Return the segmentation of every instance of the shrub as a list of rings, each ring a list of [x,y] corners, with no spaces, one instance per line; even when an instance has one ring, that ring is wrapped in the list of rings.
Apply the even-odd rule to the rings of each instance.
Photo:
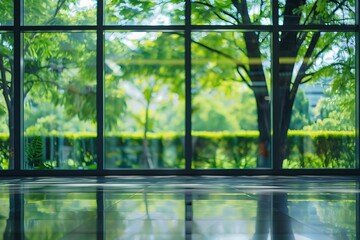
[[[283,168],[355,168],[355,133],[343,131],[288,131],[285,152],[286,157],[283,163]],[[96,168],[97,157],[96,153],[97,147],[96,133],[66,133],[60,134],[55,132],[45,136],[25,135],[25,157],[27,166],[32,169],[47,168],[78,169],[92,169]],[[193,168],[255,168],[258,151],[258,139],[259,133],[255,131],[241,131],[237,132],[193,132]],[[105,155],[107,168],[143,168],[140,161],[143,151],[143,133],[110,133],[105,136]],[[184,133],[165,132],[161,133],[148,133],[148,147],[155,168],[184,168],[185,164],[184,147]],[[0,138],[0,162],[2,169],[6,169],[9,157],[8,142],[8,135],[2,134]]]

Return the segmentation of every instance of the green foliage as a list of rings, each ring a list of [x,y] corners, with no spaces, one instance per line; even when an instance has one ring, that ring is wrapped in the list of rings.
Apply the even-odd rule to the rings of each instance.
[[[96,24],[96,1],[92,0],[83,1],[71,0],[46,0],[39,2],[35,0],[25,0],[24,3],[25,7],[24,8],[25,15],[24,23],[28,25],[71,25],[75,24],[92,25]],[[82,2],[82,5],[79,3]]]
[[[237,9],[235,5],[232,1],[228,0],[224,1],[218,0],[213,1],[207,0],[203,0],[199,1],[192,1],[192,19],[194,24],[206,25],[209,24],[229,25],[252,24],[270,24],[271,8],[271,1],[267,0],[266,1],[260,0],[250,1],[246,1],[246,6],[250,14],[249,19],[244,18],[239,14]]]
[[[314,116],[316,121],[312,124],[303,128],[307,130],[322,131],[320,130],[327,131],[353,131],[355,128],[355,106],[353,101],[350,107],[350,103],[347,107],[342,106],[342,100],[338,100],[338,95],[333,97],[329,97],[320,99],[317,105],[314,110]],[[352,101],[356,99],[350,100]]]
[[[286,149],[286,153],[287,159],[285,159],[283,167],[286,168],[355,168],[355,131],[289,131]]]
[[[7,170],[8,168],[10,154],[8,144],[8,139],[3,139],[5,138],[0,137],[0,170]]]
[[[355,131],[308,131],[298,130],[296,131],[289,131],[286,149],[286,158],[283,163],[283,168],[355,168]],[[40,136],[36,135],[27,135],[25,145],[25,157],[27,166],[33,169],[57,168],[66,169],[95,169],[97,164],[96,147],[96,133],[58,133]],[[259,131],[206,132],[192,131],[193,141],[193,167],[198,168],[231,169],[256,168],[257,164]],[[143,168],[139,160],[142,155],[143,141],[143,133],[112,132],[105,135],[106,168]],[[174,132],[163,132],[158,134],[154,133],[148,133],[149,148],[156,168],[181,168],[185,167],[184,152],[184,133]],[[7,168],[8,154],[8,144],[6,136],[1,138],[0,153],[0,158],[3,169]]]
[[[355,20],[355,0],[351,0],[340,3],[335,1],[323,0],[308,0],[305,5],[302,5],[299,9],[295,9],[294,12],[301,14],[301,19],[300,23],[303,24],[353,24]]]
[[[252,93],[244,84],[229,81],[225,81],[217,86],[217,90],[205,92],[204,90],[196,96],[192,102],[192,129],[195,131],[228,131],[251,130],[257,130],[257,124],[256,103]]]
[[[307,100],[303,91],[299,90],[299,91],[296,97],[291,117],[291,121],[289,129],[295,130],[299,130],[304,129],[304,127],[309,125],[311,122],[310,116],[309,101]]]
[[[176,105],[180,98],[183,99],[185,95],[184,90],[184,45],[184,39],[177,33],[168,33],[154,32],[144,33],[136,32],[124,33],[116,32],[106,34],[105,51],[106,65],[105,69],[106,89],[106,96],[105,101],[110,104],[105,104],[105,111],[106,121],[105,126],[107,130],[123,130],[127,131],[131,130],[148,132],[155,131],[157,127],[162,128],[161,124],[157,124],[159,119],[163,120],[167,118],[162,116],[170,113],[165,111],[161,114],[157,114],[159,109],[166,109],[171,112],[171,104]],[[116,100],[119,104],[113,104]]]
[[[12,0],[2,0],[0,3],[0,26],[3,25],[12,25],[14,20],[13,19],[13,15],[14,1]]]
[[[124,0],[106,0],[105,9],[105,20],[106,24],[114,25],[141,25],[145,24],[150,25],[161,25],[180,24],[184,24],[184,1],[180,0]]]
[[[37,136],[32,138],[27,141],[25,141],[24,152],[26,164],[29,168],[36,169],[49,169],[54,167],[50,164],[44,161],[43,150],[43,140],[41,136]]]
[[[96,43],[95,38],[96,34],[92,33],[49,33],[25,34],[25,44],[28,50],[25,54],[25,77],[24,81],[25,111],[25,125],[29,125],[38,124],[48,131],[61,131],[65,130],[62,125],[68,125],[72,121],[77,122],[76,119],[86,122],[95,121],[96,115],[96,74],[95,55]],[[48,116],[54,120],[48,121],[49,127],[43,124]],[[62,117],[65,121],[61,122]]]

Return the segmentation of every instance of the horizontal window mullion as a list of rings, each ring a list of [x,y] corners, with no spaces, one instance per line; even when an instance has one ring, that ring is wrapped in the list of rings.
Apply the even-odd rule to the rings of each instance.
[[[1,177],[10,177],[25,176],[29,177],[36,176],[38,177],[43,176],[56,176],[60,177],[73,176],[109,176],[113,175],[132,176],[136,175],[153,176],[180,175],[183,176],[199,176],[203,175],[224,176],[238,176],[245,175],[249,176],[264,175],[280,175],[285,176],[304,175],[308,176],[312,175],[319,176],[325,175],[336,176],[358,176],[359,170],[357,169],[282,169],[277,170],[267,169],[193,169],[191,170],[181,169],[115,169],[111,170],[107,169],[102,171],[94,170],[9,170],[0,172]]]
[[[275,31],[276,29],[280,31],[331,31],[352,32],[359,31],[359,26],[357,25],[297,25],[286,26],[282,25],[238,25],[234,26],[214,25],[192,25],[188,27],[192,30],[190,31],[213,30],[228,30],[271,31]],[[180,25],[168,26],[142,26],[138,25],[130,26],[89,26],[77,25],[75,26],[21,26],[19,31],[82,31],[91,30],[95,31],[100,29],[104,31],[114,30],[137,31],[162,31],[185,30],[185,26]],[[9,31],[14,30],[14,26],[0,26],[0,31]]]
[[[0,26],[0,31],[13,31],[14,30],[14,26]]]

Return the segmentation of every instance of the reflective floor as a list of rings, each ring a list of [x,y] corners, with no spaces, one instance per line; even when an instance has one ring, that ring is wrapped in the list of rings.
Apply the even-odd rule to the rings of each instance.
[[[197,239],[276,239],[312,239],[316,240],[339,239],[359,239],[359,188],[360,178],[346,177],[211,177],[177,177],[121,177],[91,178],[44,178],[0,179],[0,239],[55,240],[128,239],[132,240],[149,239],[158,240]]]

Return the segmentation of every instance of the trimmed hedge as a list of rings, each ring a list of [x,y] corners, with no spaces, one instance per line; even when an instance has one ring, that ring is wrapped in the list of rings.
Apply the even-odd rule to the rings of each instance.
[[[283,150],[286,157],[283,163],[283,168],[355,168],[355,132],[318,131],[314,132],[302,131],[289,131],[286,145]],[[28,169],[50,168],[73,169],[91,169],[96,168],[96,158],[97,141],[95,133],[53,133],[46,136],[25,136],[25,164]],[[259,133],[255,131],[242,131],[238,132],[193,132],[193,168],[255,168],[258,156],[258,139]],[[148,168],[149,164],[144,159],[144,148],[143,133],[110,133],[105,136],[105,146],[106,168]],[[181,168],[185,167],[184,146],[184,133],[166,132],[162,133],[148,133],[148,156],[150,156],[151,166],[155,168]],[[0,134],[0,163],[3,169],[7,168],[9,155],[7,134]]]

